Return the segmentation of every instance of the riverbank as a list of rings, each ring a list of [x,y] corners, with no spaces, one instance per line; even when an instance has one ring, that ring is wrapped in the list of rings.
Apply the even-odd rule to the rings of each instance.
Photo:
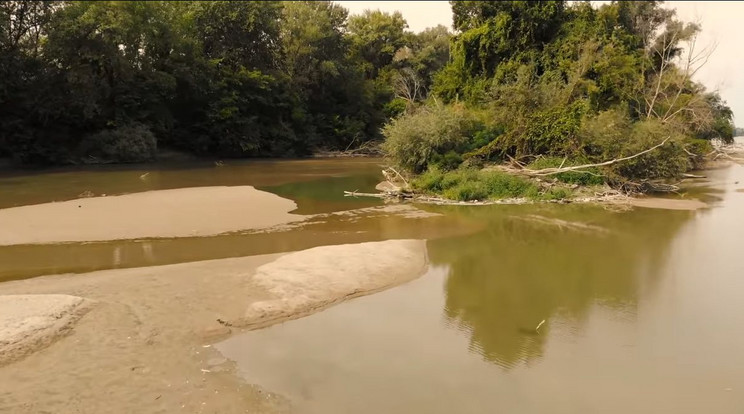
[[[266,393],[258,387],[240,382],[232,371],[233,367],[211,349],[211,343],[241,330],[260,327],[316,312],[336,303],[404,283],[423,274],[427,262],[424,242],[415,240],[391,240],[383,242],[321,247],[285,255],[270,255],[131,269],[108,270],[76,275],[56,275],[0,284],[0,295],[71,295],[92,301],[91,309],[70,329],[59,334],[54,343],[0,368],[0,410],[17,413],[58,412],[112,413],[138,412],[217,412],[222,413],[273,412],[286,408],[286,401]]]
[[[344,191],[347,197],[374,197],[388,200],[440,205],[475,205],[553,203],[588,203],[614,206],[656,208],[676,210],[695,210],[707,207],[707,203],[695,198],[684,197],[684,188],[689,180],[707,179],[705,175],[684,173],[679,180],[673,183],[657,180],[642,180],[637,183],[625,183],[618,189],[605,184],[602,176],[591,171],[571,170],[554,174],[541,175],[532,170],[496,164],[477,168],[469,168],[446,171],[431,168],[422,174],[406,178],[392,167],[382,171],[385,179],[376,186],[377,193],[361,193],[357,191]],[[733,165],[744,165],[744,145],[738,137],[734,144],[716,148],[704,165],[701,172],[723,169]],[[677,198],[658,196],[671,193],[681,197]],[[545,170],[561,170],[549,168]]]
[[[512,197],[496,199],[474,200],[457,200],[435,195],[404,190],[388,181],[377,184],[378,193],[363,193],[346,191],[345,195],[349,197],[370,197],[379,198],[395,202],[407,202],[421,204],[465,206],[512,205],[539,204],[567,204],[571,203],[604,205],[613,208],[631,208],[636,207],[678,210],[695,210],[708,207],[708,204],[696,198],[668,198],[643,194],[637,195],[629,195],[605,186],[599,187],[572,188],[565,186],[559,187],[566,191],[579,190],[570,197],[559,198],[547,197]]]

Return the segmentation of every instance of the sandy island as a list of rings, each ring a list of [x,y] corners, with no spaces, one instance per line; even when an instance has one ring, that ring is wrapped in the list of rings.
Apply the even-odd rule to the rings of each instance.
[[[153,191],[115,196],[86,198],[67,201],[0,209],[0,245],[97,241],[123,239],[205,236],[240,230],[265,228],[281,224],[303,220],[303,216],[287,213],[297,208],[293,201],[257,189],[251,186],[218,187],[200,187]]]
[[[41,315],[36,327],[45,326],[58,334],[55,342],[45,347],[15,343],[14,349],[27,347],[25,355],[0,367],[0,412],[27,413],[49,412],[110,413],[246,413],[278,412],[287,408],[287,402],[239,379],[233,372],[234,367],[212,348],[211,344],[238,330],[253,328],[308,314],[348,299],[400,284],[422,275],[426,267],[426,242],[419,240],[390,240],[379,242],[320,247],[284,255],[269,255],[130,269],[105,270],[85,274],[47,276],[0,284],[0,295],[25,295],[5,298],[3,308],[17,306],[21,301],[42,303],[24,314],[30,318]],[[54,318],[45,318],[81,301],[91,301],[91,309],[75,323],[65,323],[66,329],[56,330]],[[13,342],[7,327],[25,325],[17,318],[0,318],[1,343],[7,345]]]

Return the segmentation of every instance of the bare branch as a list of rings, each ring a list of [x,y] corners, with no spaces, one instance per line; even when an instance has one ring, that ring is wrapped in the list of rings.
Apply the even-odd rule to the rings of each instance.
[[[596,167],[607,166],[620,162],[629,160],[640,156],[650,152],[664,145],[671,137],[667,137],[660,143],[648,149],[630,156],[615,159],[599,163],[579,165],[580,166],[574,166],[554,168],[548,168],[537,170],[524,169],[519,171],[527,175],[534,176],[544,176],[557,174],[572,171],[584,170],[584,169]]]

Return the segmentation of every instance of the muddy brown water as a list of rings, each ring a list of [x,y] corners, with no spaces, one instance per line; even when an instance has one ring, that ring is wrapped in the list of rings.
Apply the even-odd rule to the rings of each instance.
[[[380,207],[379,200],[343,198],[343,190],[371,191],[379,178],[379,160],[309,160],[301,161],[228,163],[223,167],[208,165],[153,169],[137,167],[54,172],[0,177],[0,208],[76,198],[80,193],[118,194],[159,189],[215,185],[252,185],[298,202],[297,214],[316,215],[303,225],[270,232],[239,232],[209,237],[0,247],[0,281],[55,273],[142,266],[289,251],[321,245],[399,238],[428,238],[429,272],[418,280],[384,292],[346,302],[319,313],[262,330],[238,334],[215,346],[229,359],[235,361],[242,380],[287,397],[297,412],[305,413],[453,413],[589,413],[744,413],[744,218],[743,167],[735,166],[710,172],[709,179],[695,182],[694,194],[712,205],[696,212],[638,208],[625,212],[588,205],[558,205],[463,207],[421,206],[424,210],[442,215],[421,220],[381,212],[350,215],[328,213]]]

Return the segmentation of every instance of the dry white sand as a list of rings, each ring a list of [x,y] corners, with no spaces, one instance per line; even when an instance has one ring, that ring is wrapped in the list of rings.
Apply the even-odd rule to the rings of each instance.
[[[73,323],[87,310],[86,301],[82,298],[68,295],[52,294],[44,295],[0,295],[0,366],[8,363],[53,342],[57,338],[70,329]]]
[[[303,216],[288,213],[297,207],[293,201],[247,186],[224,187],[200,187],[153,191],[116,196],[87,198],[4,209],[0,209],[0,245],[94,241],[138,238],[204,236],[239,230],[259,229],[304,219]]]
[[[411,280],[423,274],[426,266],[426,244],[420,240],[387,240],[389,241],[318,247],[286,255],[270,263],[260,267],[252,277],[250,282],[271,294],[271,299],[255,302],[249,308],[246,313],[247,320],[260,323],[277,319],[306,314],[315,310],[361,294],[377,291]]]

